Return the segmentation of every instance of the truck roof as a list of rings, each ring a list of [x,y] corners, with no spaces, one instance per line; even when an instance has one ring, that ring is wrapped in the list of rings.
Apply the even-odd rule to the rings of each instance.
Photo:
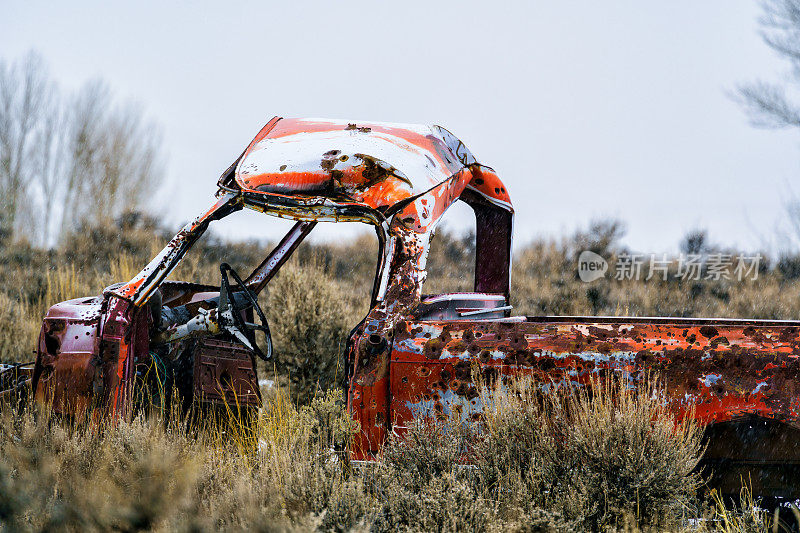
[[[421,194],[437,186],[476,161],[466,146],[451,133],[440,126],[309,118],[284,118],[274,117],[255,137],[242,156],[235,169],[235,182],[245,192],[284,196],[314,198],[358,204],[383,211],[407,199]]]

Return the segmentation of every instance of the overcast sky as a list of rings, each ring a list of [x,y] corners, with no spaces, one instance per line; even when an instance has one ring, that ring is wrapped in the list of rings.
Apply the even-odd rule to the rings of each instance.
[[[91,77],[104,77],[119,96],[136,99],[163,127],[164,148],[168,156],[167,181],[154,204],[171,225],[190,219],[210,202],[217,178],[272,115],[441,124],[463,140],[480,161],[495,168],[506,184],[517,211],[515,230],[518,245],[540,235],[559,236],[602,216],[618,217],[629,225],[625,243],[642,252],[674,251],[686,230],[707,227],[713,241],[754,249],[771,237],[781,220],[783,205],[793,188],[800,195],[800,143],[793,133],[756,130],[729,95],[740,81],[781,76],[786,68],[758,38],[759,3],[745,0],[597,1],[479,2],[113,2],[2,0],[0,7],[0,57],[13,60],[31,48],[39,51],[62,86],[76,87]],[[256,214],[237,218],[218,230],[228,236],[275,238],[287,228],[286,222]],[[317,233],[336,239],[342,233],[331,225]]]

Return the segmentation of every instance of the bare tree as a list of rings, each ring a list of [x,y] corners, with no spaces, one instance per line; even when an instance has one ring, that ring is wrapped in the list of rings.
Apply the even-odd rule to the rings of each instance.
[[[800,0],[763,0],[763,14],[759,21],[764,42],[789,64],[789,69],[786,77],[779,83],[760,80],[739,86],[739,97],[746,109],[754,126],[766,128],[800,128]],[[783,237],[785,247],[796,248],[800,240],[800,199],[794,194],[784,203],[789,229]]]
[[[66,230],[72,228],[81,221],[93,194],[91,184],[101,180],[99,162],[103,151],[102,124],[106,121],[105,112],[109,98],[107,87],[98,82],[86,84],[70,102],[70,163],[65,175],[65,189],[63,193],[63,205],[62,228]]]
[[[111,101],[110,92],[103,82],[95,82],[85,85],[72,103],[72,165],[69,171],[68,184],[64,202],[66,214],[64,226],[68,228],[81,223],[99,223],[115,217],[119,214],[139,207],[160,180],[163,173],[160,152],[160,136],[156,127],[144,120],[141,111],[134,106],[114,107]]]
[[[789,92],[800,90],[800,0],[763,0],[763,14],[759,21],[762,29],[761,34],[765,43],[790,64],[789,78],[782,84],[760,80],[738,87],[742,102],[747,106],[753,124],[760,127],[777,128],[791,127],[800,128],[800,105],[796,99],[791,98]]]
[[[74,95],[62,96],[48,76],[40,58],[32,53],[13,65],[0,61],[0,230],[6,235],[15,229],[28,238],[32,235],[31,224],[38,229],[38,237],[44,245],[52,244],[53,230],[67,231],[85,223],[94,224],[109,220],[126,211],[139,209],[147,196],[160,181],[163,171],[160,153],[160,137],[156,126],[144,120],[141,110],[130,105],[116,106],[107,85],[98,81],[86,84]],[[26,228],[20,228],[22,219],[26,219]]]
[[[43,103],[52,89],[43,75],[42,62],[37,55],[30,53],[20,63],[10,64],[4,61],[0,62],[0,231],[5,237],[13,231],[18,211],[28,188],[32,170],[36,166],[33,162],[33,151],[36,146],[35,138],[42,119]]]
[[[708,234],[707,230],[701,229],[693,229],[686,233],[682,239],[679,248],[682,253],[687,254],[702,254],[707,253],[713,249],[709,244]]]
[[[611,218],[605,219],[595,219],[590,222],[588,229],[576,231],[571,240],[573,249],[572,253],[576,259],[581,252],[586,250],[591,251],[605,257],[609,257],[618,250],[620,243],[626,232],[626,227],[624,222],[620,220]]]
[[[97,222],[135,208],[145,199],[159,180],[161,173],[159,155],[160,143],[154,127],[144,121],[138,109],[132,105],[113,110],[101,132],[103,140],[99,175],[95,174],[95,180],[92,186],[97,203],[92,209],[86,211],[85,219],[91,222]]]
[[[34,137],[34,146],[31,161],[34,166],[31,170],[32,183],[28,190],[28,207],[34,212],[38,212],[38,216],[32,216],[32,227],[39,227],[41,244],[48,245],[52,240],[52,232],[61,217],[57,215],[61,209],[59,204],[65,173],[70,160],[70,118],[63,106],[56,91],[52,91],[42,106],[41,122]]]

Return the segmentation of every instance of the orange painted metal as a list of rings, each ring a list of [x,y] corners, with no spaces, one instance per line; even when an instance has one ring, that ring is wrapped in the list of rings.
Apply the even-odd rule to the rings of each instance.
[[[510,197],[494,173],[482,174],[471,153],[449,132],[442,127],[321,119],[273,119],[252,142],[236,166],[235,183],[245,192],[282,196],[323,198],[377,210],[390,209],[403,201],[427,192],[471,166],[477,169],[476,190],[501,202],[510,203]]]
[[[392,364],[391,421],[404,426],[412,416],[429,408],[431,413],[448,411],[457,405],[465,417],[480,408],[471,373],[476,370],[491,382],[501,375],[519,372],[530,375],[547,387],[582,385],[612,372],[621,374],[634,386],[648,375],[663,378],[672,410],[681,413],[692,412],[702,424],[725,422],[751,416],[772,418],[800,429],[800,323],[717,320],[574,317],[554,318],[537,318],[501,321],[407,321],[396,332],[391,358]]]

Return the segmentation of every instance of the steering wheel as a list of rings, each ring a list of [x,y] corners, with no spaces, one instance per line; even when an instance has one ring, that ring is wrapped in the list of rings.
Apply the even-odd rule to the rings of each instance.
[[[260,358],[265,361],[269,361],[272,357],[273,349],[270,331],[266,317],[259,305],[256,297],[253,293],[243,282],[241,278],[229,264],[222,262],[220,266],[221,277],[220,294],[217,315],[220,326],[250,349]],[[255,341],[255,335],[248,335],[248,332],[262,331],[265,337],[267,350],[264,354]],[[261,324],[246,322],[242,317],[243,313],[248,307],[252,307]],[[235,291],[231,289],[228,274],[238,283]],[[242,302],[238,295],[242,295],[247,302]]]

